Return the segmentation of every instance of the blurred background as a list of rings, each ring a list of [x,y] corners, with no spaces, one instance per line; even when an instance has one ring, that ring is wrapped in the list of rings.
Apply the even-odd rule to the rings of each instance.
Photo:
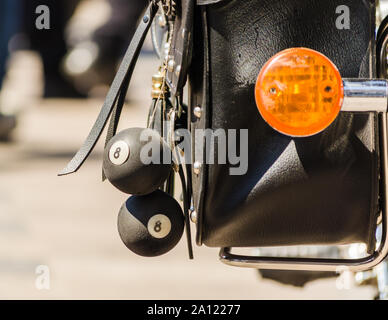
[[[309,284],[303,289],[286,286],[261,278],[256,270],[231,268],[218,262],[218,250],[204,247],[194,249],[195,260],[189,262],[184,238],[175,250],[162,257],[148,259],[139,257],[127,250],[120,240],[116,227],[117,212],[128,196],[119,192],[108,183],[101,183],[102,140],[88,161],[77,174],[59,178],[57,174],[80,147],[96,118],[120,60],[134,32],[138,20],[146,4],[145,0],[0,0],[0,273],[0,299],[372,299],[375,293],[371,287],[358,287],[353,283],[343,291],[339,289],[335,279],[320,280]],[[145,126],[150,101],[151,77],[159,65],[149,38],[138,62],[129,91],[120,127]],[[43,4],[50,9],[50,29],[37,29],[37,19],[45,12],[36,10]],[[49,272],[49,287],[41,288],[38,284],[40,265]]]

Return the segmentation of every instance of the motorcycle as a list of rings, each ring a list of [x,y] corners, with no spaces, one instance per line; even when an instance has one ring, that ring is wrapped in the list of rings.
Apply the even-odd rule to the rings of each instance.
[[[387,60],[388,19],[383,19],[387,2],[352,0],[289,0],[152,0],[149,5],[126,53],[96,122],[84,144],[60,175],[70,174],[78,170],[90,154],[110,118],[103,160],[103,179],[107,179],[119,190],[132,195],[121,208],[118,219],[118,228],[122,240],[129,249],[142,256],[158,256],[173,249],[186,229],[189,257],[193,258],[190,221],[196,226],[196,244],[220,248],[220,261],[231,266],[259,269],[263,276],[285,283],[302,286],[309,280],[351,272],[359,284],[374,283],[378,289],[377,299],[387,299],[388,212],[387,187],[388,154],[387,147],[388,68]],[[161,65],[152,79],[152,99],[146,128],[132,128],[116,133],[127,89],[142,45],[150,28]],[[174,198],[174,176],[181,179],[183,209]]]

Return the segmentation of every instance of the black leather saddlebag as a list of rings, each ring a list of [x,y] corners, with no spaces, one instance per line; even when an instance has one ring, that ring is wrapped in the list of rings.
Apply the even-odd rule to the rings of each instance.
[[[190,107],[200,106],[202,110],[201,118],[191,115],[191,128],[194,135],[195,129],[249,129],[248,155],[248,172],[243,175],[230,175],[231,163],[203,165],[200,171],[193,172],[193,185],[194,206],[198,214],[198,227],[197,242],[213,247],[238,247],[313,244],[346,244],[354,242],[366,242],[373,249],[376,219],[378,212],[378,185],[379,165],[376,115],[342,113],[330,127],[316,136],[305,138],[292,138],[274,131],[261,117],[255,104],[254,87],[259,71],[266,61],[279,51],[292,47],[308,47],[321,52],[330,58],[338,67],[343,78],[371,77],[375,76],[374,48],[375,10],[374,0],[197,0],[194,28],[193,56],[189,76],[191,89]],[[350,8],[350,29],[338,29],[336,25],[337,7],[344,5]],[[205,163],[205,158],[198,158],[198,152],[193,152],[194,161]],[[198,148],[198,140],[193,148]]]

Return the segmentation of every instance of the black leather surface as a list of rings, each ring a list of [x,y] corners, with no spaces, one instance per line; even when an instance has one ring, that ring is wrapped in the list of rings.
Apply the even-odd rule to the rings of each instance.
[[[209,30],[210,102],[206,104],[206,93],[201,92],[206,86],[206,64],[201,57],[205,57],[202,34],[196,33],[193,64],[191,72],[193,106],[202,96],[202,103],[206,108],[207,117],[198,123],[193,122],[194,129],[209,126],[214,129],[249,129],[249,172],[243,176],[229,176],[229,165],[208,165],[200,176],[205,181],[193,181],[194,196],[201,223],[197,239],[209,246],[263,246],[309,244],[340,244],[362,241],[372,247],[378,198],[378,153],[376,137],[377,116],[343,113],[324,133],[308,138],[294,139],[277,133],[264,122],[257,110],[254,99],[254,86],[258,73],[265,62],[276,53],[285,48],[303,46],[318,50],[332,59],[339,69],[343,77],[367,77],[372,76],[374,42],[372,36],[374,25],[374,9],[372,1],[344,0],[225,0],[218,4],[206,6]],[[336,9],[338,5],[347,5],[351,10],[351,30],[338,30],[335,25]],[[196,24],[203,24],[197,14]]]
[[[191,61],[193,34],[193,29],[195,4],[195,0],[182,0],[177,2],[176,3],[176,19],[174,23],[173,38],[172,45],[170,49],[169,56],[172,57],[175,62],[175,68],[171,71],[167,70],[166,81],[170,88],[171,94],[174,96],[180,96],[187,79],[187,70]]]

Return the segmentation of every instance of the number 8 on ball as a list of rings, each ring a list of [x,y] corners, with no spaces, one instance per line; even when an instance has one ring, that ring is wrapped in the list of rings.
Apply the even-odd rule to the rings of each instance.
[[[109,158],[111,162],[115,165],[121,165],[125,163],[128,160],[129,156],[129,148],[128,144],[123,141],[116,141],[111,147],[109,153]]]

